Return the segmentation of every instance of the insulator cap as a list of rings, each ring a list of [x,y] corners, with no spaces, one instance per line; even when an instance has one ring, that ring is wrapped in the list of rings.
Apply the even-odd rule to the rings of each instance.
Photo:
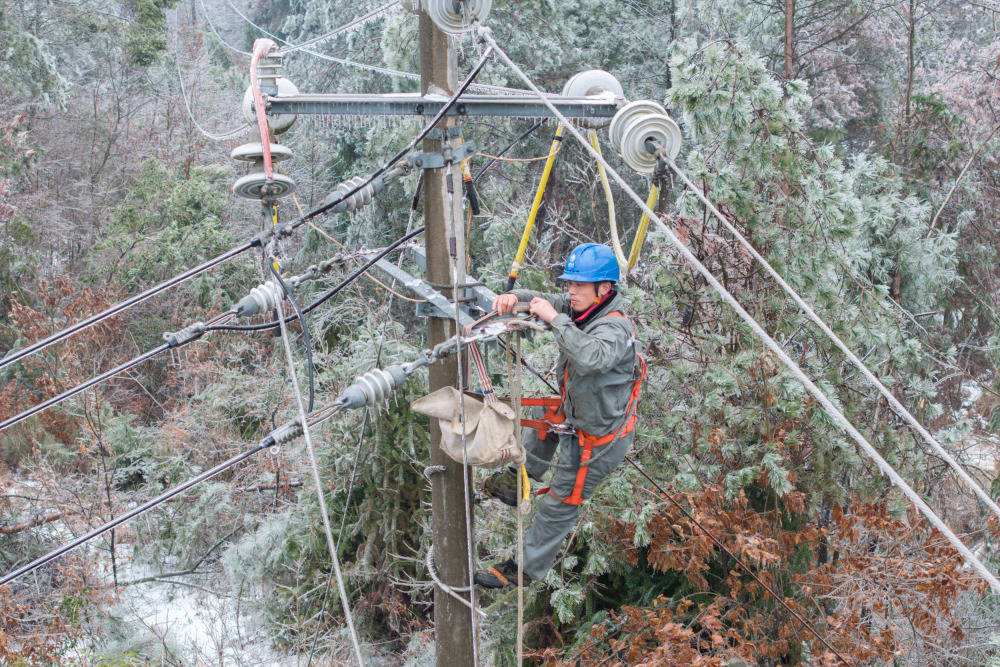
[[[561,94],[566,97],[585,97],[597,95],[609,95],[615,98],[624,98],[624,91],[622,85],[612,74],[603,70],[596,69],[580,72],[572,76],[566,83]],[[583,127],[594,129],[607,126],[611,121],[606,118],[582,118],[574,122]]]
[[[238,317],[248,317],[275,309],[284,296],[281,286],[276,281],[272,280],[261,284],[254,288],[238,302],[236,309]]]
[[[653,173],[659,157],[655,151],[651,151],[648,145],[649,141],[656,142],[672,160],[679,154],[682,139],[680,129],[661,106],[652,101],[637,101],[624,106],[612,120],[609,132],[612,145],[631,168],[640,173]]]
[[[263,171],[254,171],[238,179],[233,186],[233,192],[238,196],[249,199],[262,200],[268,200],[277,199],[289,195],[295,191],[295,182],[285,174],[275,173],[270,180]]]
[[[230,156],[233,160],[255,163],[263,163],[263,151],[261,142],[258,141],[240,145],[233,149]],[[269,147],[272,162],[276,162],[291,159],[292,155],[292,151],[284,145],[271,143]]]
[[[450,34],[461,34],[471,30],[476,22],[483,22],[491,9],[492,0],[421,0],[421,4],[424,10],[439,29]]]
[[[291,128],[298,116],[291,114],[280,114],[267,117],[269,128],[276,134],[280,134]],[[244,118],[248,124],[255,126],[257,121],[254,111],[252,89],[248,87],[244,95],[241,107]],[[283,77],[277,77],[278,97],[294,95],[298,94],[299,90],[292,82]]]

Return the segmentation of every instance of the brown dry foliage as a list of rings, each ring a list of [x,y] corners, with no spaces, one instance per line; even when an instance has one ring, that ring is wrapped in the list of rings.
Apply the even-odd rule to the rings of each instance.
[[[728,501],[719,485],[709,485],[694,493],[673,493],[673,497],[747,565],[853,665],[890,664],[912,644],[916,634],[925,646],[936,646],[941,659],[959,652],[968,639],[957,610],[962,594],[986,594],[986,583],[966,570],[958,553],[914,511],[900,518],[889,513],[886,503],[852,503],[849,508],[834,507],[829,527],[808,523],[801,530],[784,529],[780,511],[760,512],[750,507],[743,493]],[[645,558],[654,571],[682,573],[687,595],[661,596],[649,607],[624,606],[612,612],[608,620],[591,628],[588,636],[569,654],[556,646],[533,652],[532,656],[547,665],[680,665],[723,666],[736,657],[753,664],[781,665],[802,663],[801,642],[811,646],[812,664],[837,665],[842,662],[770,596],[672,503],[663,503],[647,526],[651,539]],[[639,566],[640,550],[633,545],[634,525],[609,517],[605,536],[632,566]],[[799,513],[805,511],[803,495],[794,491],[784,498],[785,507]],[[818,562],[821,543],[832,556],[824,563]],[[728,569],[723,581],[717,578],[720,566]]]

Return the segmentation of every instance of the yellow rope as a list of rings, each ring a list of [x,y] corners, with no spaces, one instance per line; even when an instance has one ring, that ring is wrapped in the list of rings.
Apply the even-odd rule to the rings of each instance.
[[[416,303],[426,302],[426,299],[417,299],[401,294],[365,271],[364,276],[387,290],[388,292],[405,301]],[[346,252],[350,251],[340,242],[315,224],[311,220],[307,220],[309,226],[329,241],[333,243]],[[300,216],[304,216],[304,212],[294,192],[291,196]],[[357,257],[353,259],[360,267],[361,261]],[[279,169],[284,175],[284,170],[278,162],[277,165]]]
[[[517,277],[537,214],[540,207],[545,190],[555,158],[561,147],[564,128],[561,124],[557,129],[549,151],[543,171],[516,254],[510,270],[508,283],[512,283]]]
[[[475,154],[474,157],[482,157],[493,160],[515,163],[528,162],[533,162],[547,160],[553,157],[558,150],[558,146],[554,151],[545,155],[527,158],[511,158],[500,156],[498,156],[480,152]]]
[[[648,213],[644,212],[642,216],[632,245],[630,251],[627,267],[629,271],[636,266],[639,254],[649,227],[650,219]],[[659,193],[659,188],[654,182],[651,187],[646,203],[646,207],[652,210],[657,200]]]
[[[627,272],[628,260],[625,255],[619,236],[612,190],[604,165],[598,161],[598,170],[607,203],[608,211],[610,232],[613,250],[623,274]],[[602,154],[596,130],[589,130],[589,141],[600,156]]]

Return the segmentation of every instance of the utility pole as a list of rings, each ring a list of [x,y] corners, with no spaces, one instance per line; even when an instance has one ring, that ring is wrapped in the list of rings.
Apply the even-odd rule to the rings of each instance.
[[[442,581],[453,587],[469,586],[466,516],[472,516],[472,503],[466,504],[465,488],[473,489],[471,472],[466,480],[462,465],[450,459],[438,446],[441,436],[436,420],[432,419],[430,427],[430,463],[445,468],[432,476],[432,535],[435,559]],[[444,168],[428,169],[425,174],[424,206],[427,280],[437,288],[452,284],[454,268],[458,285],[465,283],[466,249],[464,229],[461,222],[462,182],[459,164],[446,164]],[[435,586],[434,606],[437,667],[474,665],[475,659],[473,624],[469,608]],[[448,35],[437,28],[425,12],[419,13],[421,89],[423,94],[434,93],[450,95],[457,89],[456,57]],[[429,366],[429,388],[431,392],[443,387],[459,385],[458,367],[453,356]],[[428,344],[432,347],[455,334],[455,320],[431,316],[428,320]],[[455,140],[438,137],[424,141],[424,151],[439,152],[446,143]],[[454,116],[448,116],[437,127],[446,129],[455,125]],[[463,355],[463,386],[467,386],[466,362]],[[449,198],[449,178],[453,194]],[[452,294],[454,300],[461,294]]]

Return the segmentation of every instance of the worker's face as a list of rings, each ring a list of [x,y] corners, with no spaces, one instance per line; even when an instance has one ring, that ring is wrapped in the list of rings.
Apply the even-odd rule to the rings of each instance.
[[[599,288],[597,283],[585,282],[567,281],[566,285],[568,293],[570,297],[570,304],[573,311],[578,312],[583,312],[593,305],[599,298],[604,296],[611,290],[607,283],[601,283]]]

